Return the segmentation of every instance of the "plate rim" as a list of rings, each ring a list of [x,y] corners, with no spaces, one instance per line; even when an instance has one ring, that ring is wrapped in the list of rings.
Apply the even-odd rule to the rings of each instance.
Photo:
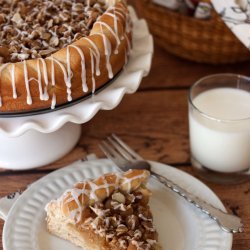
[[[4,222],[2,238],[3,249],[8,250],[6,244],[7,240],[6,238],[7,230],[10,230],[11,226],[8,225],[9,221],[11,221],[11,218],[15,217],[15,211],[20,206],[19,201],[31,195],[35,191],[38,186],[44,184],[48,183],[52,181],[54,176],[62,175],[65,171],[65,173],[69,172],[69,168],[71,170],[85,167],[84,164],[94,164],[98,163],[99,165],[104,164],[110,168],[110,160],[106,159],[95,159],[97,160],[85,161],[80,160],[72,163],[62,168],[56,170],[42,177],[30,185],[17,200],[11,208],[8,214],[6,221]],[[194,185],[193,180],[197,184],[202,186],[202,190],[204,187],[208,193],[209,191],[214,197],[218,206],[225,211],[226,211],[225,207],[222,202],[216,194],[204,183],[195,177],[184,171],[174,167],[167,164],[162,163],[154,161],[150,161],[153,166],[164,166],[164,172],[170,171],[175,174],[183,176],[188,179],[189,184]],[[233,238],[232,234],[224,234],[228,236],[222,241],[227,244],[223,250],[229,250],[232,248]],[[114,164],[113,165],[114,168]]]

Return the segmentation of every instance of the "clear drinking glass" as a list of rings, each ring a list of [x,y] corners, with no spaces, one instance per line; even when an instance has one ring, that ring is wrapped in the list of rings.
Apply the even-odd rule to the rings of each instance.
[[[196,82],[191,88],[189,94],[189,128],[190,140],[191,160],[193,167],[198,175],[208,180],[223,183],[237,183],[250,179],[250,78],[245,76],[230,74],[218,74],[205,77]]]

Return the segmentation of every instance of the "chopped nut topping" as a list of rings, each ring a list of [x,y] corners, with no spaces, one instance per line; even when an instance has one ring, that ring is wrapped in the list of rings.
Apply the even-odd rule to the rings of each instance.
[[[112,198],[113,200],[123,204],[125,204],[125,197],[122,193],[118,192],[119,193],[114,193],[112,196]]]
[[[125,225],[121,224],[119,225],[118,226],[116,230],[116,232],[118,236],[127,232],[128,232],[128,229]]]
[[[139,221],[138,217],[134,215],[131,215],[127,217],[126,220],[126,225],[133,230],[138,226],[139,222]]]
[[[102,237],[104,237],[109,244],[115,248],[130,249],[134,249],[135,247],[139,250],[151,250],[153,249],[157,239],[157,234],[152,222],[152,215],[149,209],[148,203],[144,202],[149,200],[146,199],[142,192],[136,192],[129,194],[123,194],[122,192],[116,191],[112,196],[101,203],[97,203],[90,207],[93,212],[93,218],[89,219],[84,222],[84,228],[91,228]]]
[[[105,11],[107,7],[104,0],[87,1],[83,0],[75,0],[71,1],[67,0],[17,0],[13,1],[7,0],[0,0],[0,49],[3,47],[7,47],[7,52],[3,55],[0,50],[0,63],[15,62],[27,59],[43,57],[49,56],[50,54],[83,37],[88,36],[94,23]]]

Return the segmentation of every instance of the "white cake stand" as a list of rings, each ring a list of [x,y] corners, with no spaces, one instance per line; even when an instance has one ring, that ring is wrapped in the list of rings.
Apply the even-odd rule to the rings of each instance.
[[[99,110],[110,110],[116,107],[120,102],[126,93],[134,93],[138,88],[143,77],[147,75],[150,70],[153,52],[153,40],[150,34],[145,20],[138,19],[134,10],[130,7],[131,16],[134,24],[133,33],[133,48],[127,65],[115,80],[101,91],[93,96],[79,103],[66,108],[38,115],[15,117],[0,117],[0,167],[8,169],[21,170],[39,167],[53,162],[68,153],[75,146],[81,135],[81,124],[85,123],[91,119]]]

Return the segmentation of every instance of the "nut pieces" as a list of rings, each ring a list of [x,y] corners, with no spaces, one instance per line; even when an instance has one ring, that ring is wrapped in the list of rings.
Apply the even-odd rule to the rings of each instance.
[[[112,196],[112,200],[116,201],[120,203],[125,204],[125,197],[122,193],[118,192],[116,194],[115,192]]]
[[[4,55],[0,51],[0,63],[15,62],[23,60],[48,56],[52,53],[81,38],[81,37],[88,36],[94,22],[105,12],[106,8],[105,1],[101,0],[90,1],[78,0],[74,2],[67,0],[17,0],[13,1],[5,0],[0,0],[0,48],[7,46],[8,50]]]
[[[144,202],[149,200],[148,199],[145,194],[150,194],[143,190],[128,194],[124,194],[118,190],[114,193],[102,203],[97,203],[90,207],[93,212],[92,218],[85,221],[84,224],[84,228],[91,228],[98,234],[106,239],[114,248],[118,247],[122,249],[135,249],[135,247],[139,250],[148,250],[153,249],[157,239],[157,234],[152,222],[152,216],[147,203]]]
[[[117,237],[118,236],[119,236],[129,231],[128,230],[128,229],[125,225],[122,224],[118,225],[118,226],[116,230]]]

